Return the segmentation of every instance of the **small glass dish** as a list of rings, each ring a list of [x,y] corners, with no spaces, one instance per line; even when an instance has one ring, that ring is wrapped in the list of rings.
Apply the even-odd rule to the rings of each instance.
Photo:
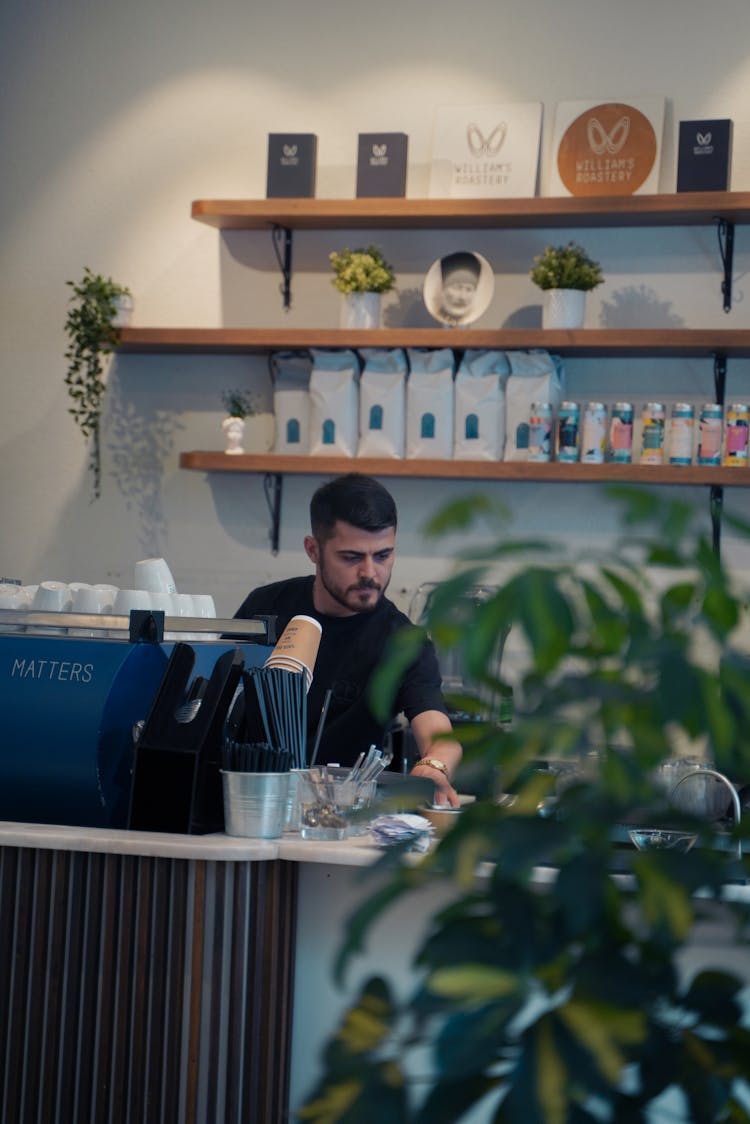
[[[629,831],[630,838],[637,849],[642,851],[651,850],[671,850],[683,853],[688,852],[697,840],[697,834],[682,831],[652,828],[637,828]]]

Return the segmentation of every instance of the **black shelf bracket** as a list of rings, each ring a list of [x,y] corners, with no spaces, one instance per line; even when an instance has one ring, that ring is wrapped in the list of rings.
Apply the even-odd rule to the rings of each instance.
[[[292,231],[277,224],[273,224],[271,231],[273,247],[282,276],[282,281],[280,285],[284,310],[289,311],[291,307],[292,248],[293,246]]]
[[[712,531],[712,543],[714,552],[717,558],[720,558],[721,548],[721,527],[723,507],[723,498],[724,490],[722,486],[718,485],[712,485],[710,489],[710,511]]]
[[[723,299],[723,309],[725,313],[730,312],[732,305],[732,278],[734,243],[734,223],[720,217],[716,218],[719,249],[723,270],[723,277],[721,288]]]
[[[712,540],[713,548],[717,558],[720,558],[721,548],[721,526],[722,520],[724,488],[720,485],[712,485],[710,489],[710,498],[709,503],[712,531]],[[714,356],[714,371],[715,401],[723,407],[725,400],[727,365],[727,359],[725,355],[717,353]]]
[[[279,550],[282,492],[283,476],[279,473],[265,473],[263,487],[271,519],[271,528],[269,534],[272,554],[277,555]]]
[[[717,353],[714,356],[714,371],[715,401],[719,404],[723,406],[725,401],[725,394],[727,367],[727,359],[725,355]]]

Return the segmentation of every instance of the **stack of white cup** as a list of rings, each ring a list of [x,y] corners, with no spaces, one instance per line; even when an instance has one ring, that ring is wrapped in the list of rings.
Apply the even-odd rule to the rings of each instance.
[[[151,557],[136,562],[134,570],[134,590],[119,591],[126,596],[121,599],[120,611],[127,615],[132,608],[147,608],[164,612],[166,616],[181,617],[199,617],[209,619],[216,618],[216,610],[213,598],[210,594],[190,594],[178,592],[174,578],[165,558]],[[217,639],[216,634],[179,632],[166,634],[168,639],[193,640]]]
[[[171,571],[164,558],[142,559],[135,564],[133,588],[122,588],[106,583],[95,584],[46,580],[32,586],[22,586],[14,582],[0,582],[0,609],[31,610],[49,613],[54,612],[78,613],[84,615],[111,615],[129,617],[131,610],[159,610],[171,617],[197,617],[214,620],[216,612],[213,596],[207,594],[188,594],[178,592]],[[122,629],[108,633],[100,629],[73,627],[29,626],[30,631],[47,634],[65,634],[95,638],[109,635],[122,639]],[[173,633],[171,639],[213,640],[219,638],[217,633]],[[25,624],[2,625],[4,631],[25,631]]]

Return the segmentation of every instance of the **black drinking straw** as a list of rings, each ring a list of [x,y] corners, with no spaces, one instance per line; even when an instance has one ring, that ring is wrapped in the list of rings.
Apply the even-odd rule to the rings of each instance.
[[[310,760],[310,767],[314,766],[317,756],[325,722],[332,695],[332,689],[330,688],[326,691],[317,728],[312,752]]]

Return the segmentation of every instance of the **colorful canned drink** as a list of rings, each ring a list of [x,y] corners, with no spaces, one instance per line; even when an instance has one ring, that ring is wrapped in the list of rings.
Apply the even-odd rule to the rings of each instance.
[[[557,460],[563,462],[578,462],[580,453],[580,409],[578,403],[571,401],[563,401],[560,406],[558,412],[557,445]]]
[[[528,461],[545,462],[551,460],[552,442],[552,408],[550,403],[546,402],[532,403],[530,414],[529,430]]]
[[[603,463],[605,459],[607,432],[607,410],[605,404],[600,402],[588,402],[585,408],[582,428],[581,449],[581,462],[598,464]]]
[[[702,408],[700,413],[697,463],[703,465],[719,465],[721,461],[722,435],[722,419],[723,413],[721,405],[714,403],[707,403]]]
[[[692,463],[694,438],[694,406],[689,403],[675,403],[672,407],[671,413],[669,435],[669,463],[677,465],[688,465]]]
[[[748,439],[749,409],[747,404],[735,403],[728,406],[725,425],[725,446],[723,464],[731,466],[745,466],[748,462]]]
[[[618,463],[630,463],[632,459],[632,444],[634,411],[632,403],[622,402],[616,402],[612,409],[609,433],[610,456],[612,461]]]
[[[662,464],[664,448],[665,408],[663,404],[655,402],[650,402],[645,405],[642,412],[642,446],[640,460],[640,464]]]

